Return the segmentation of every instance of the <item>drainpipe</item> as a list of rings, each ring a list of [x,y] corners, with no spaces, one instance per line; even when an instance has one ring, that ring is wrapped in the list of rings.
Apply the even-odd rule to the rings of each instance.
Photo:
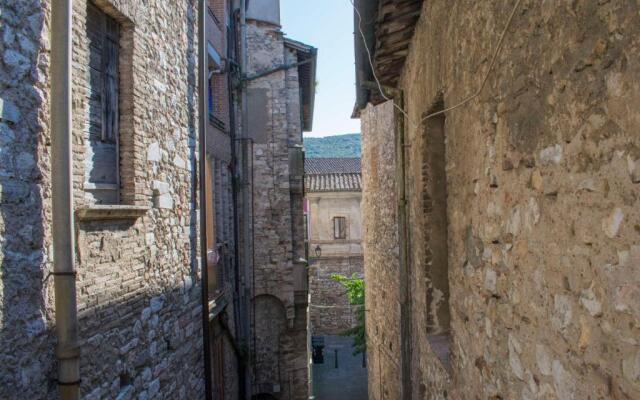
[[[207,239],[206,176],[206,148],[207,102],[207,76],[206,27],[206,7],[205,0],[198,0],[198,104],[199,126],[199,189],[200,223],[200,248],[202,309],[203,338],[205,394],[205,400],[212,400],[212,379],[209,311]]]
[[[229,111],[230,123],[232,176],[233,219],[234,239],[234,282],[235,286],[234,307],[235,313],[234,318],[236,338],[242,343],[246,343],[244,332],[245,321],[241,318],[244,314],[241,309],[242,303],[241,299],[244,288],[241,284],[240,270],[241,266],[240,257],[240,241],[238,204],[239,198],[238,166],[236,112],[236,98],[233,79],[235,68],[230,68],[227,77],[227,83],[229,91]],[[238,349],[236,349],[236,355],[238,363],[238,371],[239,379],[238,390],[239,400],[245,400],[246,396],[246,362],[245,355]],[[234,50],[238,48],[236,31],[237,27],[236,12],[232,11],[231,26],[230,32],[231,37],[227,38],[228,49],[227,50],[227,57],[229,61],[235,63],[239,54]]]
[[[80,373],[79,368],[80,350],[78,342],[78,316],[77,311],[74,236],[72,164],[71,58],[71,38],[72,0],[52,0],[51,27],[51,100],[52,220],[53,242],[53,265],[56,329],[57,338],[56,355],[58,362],[58,385],[60,400],[79,400]]]
[[[316,61],[315,58],[312,58],[307,60],[286,65],[281,65],[271,69],[264,71],[262,71],[250,76],[243,76],[243,83],[248,81],[252,81],[281,71],[285,71],[290,69],[299,67]]]
[[[398,225],[400,244],[400,292],[401,314],[401,335],[402,341],[401,345],[402,359],[401,367],[402,373],[402,399],[407,400],[412,399],[411,369],[412,361],[412,301],[410,267],[410,243],[407,198],[406,165],[406,143],[404,117],[403,113],[394,108],[396,128],[396,178],[398,185]],[[400,108],[404,110],[404,97],[402,91],[396,90],[394,94],[394,100]]]
[[[240,189],[240,197],[242,204],[241,214],[243,218],[242,231],[243,277],[244,285],[243,301],[244,305],[243,310],[245,314],[244,334],[247,352],[246,357],[247,363],[245,369],[245,399],[251,398],[253,390],[253,375],[255,366],[252,362],[253,358],[252,350],[255,346],[255,336],[251,346],[252,334],[252,325],[255,325],[255,318],[253,297],[255,288],[255,277],[254,273],[255,257],[253,243],[254,222],[253,217],[253,183],[252,142],[249,137],[248,122],[247,83],[241,80],[239,91],[241,128],[238,136],[241,147],[240,155],[239,172],[243,180]],[[239,0],[239,24],[240,30],[238,59],[240,67],[240,77],[246,76],[248,67],[247,34],[247,0]]]

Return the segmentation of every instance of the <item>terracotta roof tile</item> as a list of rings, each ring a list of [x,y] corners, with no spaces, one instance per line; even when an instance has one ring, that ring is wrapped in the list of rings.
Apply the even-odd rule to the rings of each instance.
[[[361,171],[360,158],[309,158],[305,160],[305,174],[317,174],[340,173],[360,173]]]
[[[362,186],[360,158],[313,158],[305,160],[305,187],[307,192],[324,192],[347,191],[361,191]]]

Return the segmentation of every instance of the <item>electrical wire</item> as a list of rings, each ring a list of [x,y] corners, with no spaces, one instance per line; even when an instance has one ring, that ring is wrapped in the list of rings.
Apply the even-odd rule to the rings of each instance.
[[[428,119],[448,112],[463,106],[480,95],[485,87],[488,80],[494,68],[497,58],[501,51],[506,34],[512,22],[516,12],[523,0],[517,0],[514,6],[507,22],[500,36],[498,43],[491,60],[489,68],[484,77],[479,88],[476,92],[454,105],[444,109],[430,114],[420,119],[418,124],[414,124],[408,113],[394,102],[394,107],[398,109],[408,120],[415,129],[421,124]],[[383,98],[388,101],[393,100],[384,94],[383,88],[375,71],[371,53],[368,46],[362,27],[362,17],[353,0],[348,0],[352,6],[358,18],[358,29],[362,38],[372,72],[380,93]]]

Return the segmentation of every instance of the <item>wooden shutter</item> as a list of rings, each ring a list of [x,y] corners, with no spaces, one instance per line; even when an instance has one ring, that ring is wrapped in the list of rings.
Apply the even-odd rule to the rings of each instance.
[[[92,193],[93,197],[97,203],[110,204],[119,203],[119,79],[118,75],[119,59],[119,23],[91,3],[87,4],[87,12],[86,31],[89,42],[89,65],[88,72],[89,76],[87,133],[88,139],[86,181],[87,190]]]
[[[103,127],[102,141],[115,143],[118,141],[119,101],[118,67],[119,55],[119,28],[117,22],[105,15],[105,38],[103,55],[104,75],[104,96],[103,107],[104,111],[103,118],[104,122]]]

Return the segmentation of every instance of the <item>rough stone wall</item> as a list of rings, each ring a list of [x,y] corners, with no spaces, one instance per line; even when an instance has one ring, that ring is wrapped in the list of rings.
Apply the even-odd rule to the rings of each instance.
[[[249,83],[250,89],[266,89],[266,103],[260,105],[266,108],[267,120],[262,132],[248,132],[254,139],[253,151],[254,241],[260,244],[255,246],[255,295],[271,294],[279,298],[285,305],[288,320],[293,318],[293,278],[289,162],[288,140],[289,134],[286,102],[288,98],[284,70]],[[255,22],[248,25],[248,34],[249,74],[279,66],[285,63],[282,33],[272,25]]]
[[[309,266],[309,289],[310,295],[309,314],[311,335],[339,335],[356,324],[355,308],[349,304],[346,292],[343,286],[330,277],[334,274],[338,274],[351,277],[354,273],[362,277],[364,273],[362,257],[324,257],[313,260]]]
[[[369,398],[374,400],[391,399],[400,399],[401,391],[401,369],[400,292],[400,277],[397,199],[396,158],[394,146],[395,140],[395,125],[393,105],[389,102],[378,106],[368,106],[361,114],[362,130],[362,175],[363,179],[362,212],[363,230],[362,234],[364,262],[366,325],[369,384]]]
[[[523,2],[508,32],[494,71],[481,95],[464,107],[447,113],[445,127],[447,170],[452,375],[447,375],[426,340],[426,277],[422,193],[424,130],[408,123],[408,162],[411,251],[412,338],[412,388],[414,398],[497,399],[634,399],[640,397],[640,291],[639,183],[640,147],[638,101],[640,3],[614,0],[603,2]],[[445,3],[425,2],[401,81],[410,118],[416,122],[442,97],[446,109],[477,90],[514,2]],[[371,115],[363,117],[365,145],[375,133],[364,123]],[[370,374],[370,388],[380,383],[376,373]],[[385,313],[394,312],[395,305],[388,301]],[[388,289],[394,283],[381,276]],[[374,308],[369,318],[380,318]]]
[[[1,0],[0,5],[0,98],[2,112],[0,123],[0,344],[0,398],[12,399],[17,397],[46,398],[55,388],[54,336],[52,330],[52,279],[44,280],[51,270],[50,255],[50,204],[47,198],[50,194],[48,143],[49,100],[47,75],[49,66],[48,29],[46,20],[50,2]]]
[[[77,221],[77,253],[79,322],[82,347],[81,370],[83,398],[198,398],[203,391],[200,303],[200,290],[197,273],[197,211],[193,205],[196,154],[195,19],[195,9],[187,2],[142,4],[136,1],[99,1],[95,3],[122,24],[120,69],[121,75],[121,142],[122,204],[155,205],[145,216],[135,221]],[[0,121],[1,169],[0,178],[2,214],[0,235],[2,274],[2,356],[0,398],[54,398],[56,393],[53,327],[55,323],[51,299],[52,279],[44,279],[50,266],[50,190],[48,69],[50,3],[37,1],[1,1],[2,59],[0,98],[10,100],[20,117],[15,123]],[[91,204],[83,189],[86,133],[87,47],[85,29],[86,1],[74,1],[73,37],[74,193],[77,208]]]
[[[308,369],[306,351],[306,304],[300,306],[295,303],[294,270],[294,254],[304,254],[304,231],[293,227],[293,220],[302,221],[302,179],[299,188],[292,187],[290,145],[302,142],[301,120],[299,102],[299,84],[296,68],[285,71],[280,71],[250,82],[247,89],[250,94],[261,93],[265,96],[256,96],[257,111],[265,118],[259,123],[257,116],[252,114],[247,117],[255,120],[248,123],[248,136],[253,138],[253,200],[254,264],[253,277],[254,312],[253,337],[271,337],[266,333],[276,329],[272,321],[263,319],[257,305],[259,299],[266,296],[282,305],[285,315],[285,330],[278,336],[279,352],[269,351],[258,340],[252,341],[255,356],[254,393],[271,393],[281,399],[305,399],[308,394]],[[285,48],[282,32],[275,25],[250,20],[247,29],[248,75],[295,62],[295,53]],[[273,375],[277,365],[280,372]]]

